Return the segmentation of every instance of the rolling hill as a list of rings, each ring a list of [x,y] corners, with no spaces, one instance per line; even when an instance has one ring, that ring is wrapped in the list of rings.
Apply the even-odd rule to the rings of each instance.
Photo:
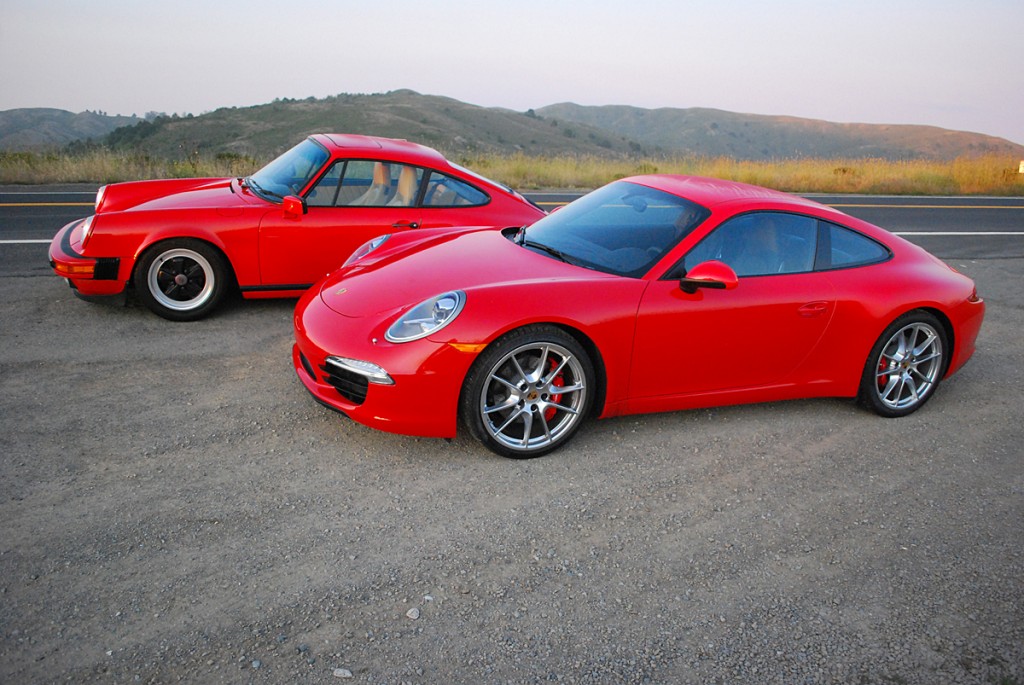
[[[359,95],[343,94],[322,99],[281,100],[268,104],[242,108],[223,108],[200,116],[180,118],[162,118],[115,131],[105,141],[113,147],[139,147],[151,154],[173,155],[191,151],[265,156],[269,153],[282,151],[313,132],[338,132],[367,134],[406,139],[425,144],[451,154],[486,152],[541,154],[566,154],[623,155],[643,148],[635,143],[583,124],[564,124],[505,109],[480,107],[444,97],[418,94],[407,89],[383,94]]]
[[[0,151],[21,151],[60,148],[74,141],[85,139],[99,139],[117,128],[137,123],[141,119],[124,116],[112,116],[91,112],[73,113],[58,109],[46,108],[25,108],[0,111]]]
[[[571,103],[562,103],[538,109],[537,114],[544,117],[584,124],[632,139],[645,146],[709,156],[720,156],[754,160],[786,158],[830,158],[943,159],[990,154],[1024,155],[1024,147],[1001,138],[928,126],[855,124],[839,123],[793,117],[744,114],[704,108],[671,108],[649,109],[626,106],[582,106]]]
[[[1001,138],[927,126],[846,124],[792,117],[742,114],[707,108],[671,108],[649,109],[627,106],[582,106],[571,103],[556,104],[523,113],[501,108],[485,108],[445,97],[400,90],[379,94],[341,94],[327,98],[285,99],[262,105],[225,108],[194,116],[161,116],[151,120],[44,109],[23,109],[0,112],[0,150],[23,150],[60,147],[76,140],[91,139],[117,149],[130,149],[165,158],[225,154],[266,158],[286,149],[310,133],[323,131],[361,133],[407,139],[430,145],[453,157],[483,153],[542,155],[590,155],[602,157],[669,155],[725,156],[743,160],[814,158],[950,159],[996,153],[1024,159],[1024,147]]]

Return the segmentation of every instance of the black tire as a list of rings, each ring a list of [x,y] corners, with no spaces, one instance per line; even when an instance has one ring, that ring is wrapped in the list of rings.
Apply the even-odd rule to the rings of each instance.
[[[860,402],[883,417],[892,418],[906,416],[923,406],[934,393],[948,366],[948,337],[944,327],[934,315],[922,310],[916,310],[901,316],[887,327],[871,350],[863,371],[858,398]]]
[[[576,339],[556,326],[534,325],[511,331],[492,343],[475,361],[465,379],[460,400],[460,414],[473,436],[494,452],[505,457],[519,459],[539,457],[561,447],[577,432],[589,413],[595,393],[595,375],[589,355]]]
[[[202,318],[216,308],[226,292],[230,272],[225,259],[218,250],[206,243],[195,239],[172,239],[155,244],[144,253],[136,266],[133,280],[139,299],[153,312],[166,319],[176,321],[192,321]]]

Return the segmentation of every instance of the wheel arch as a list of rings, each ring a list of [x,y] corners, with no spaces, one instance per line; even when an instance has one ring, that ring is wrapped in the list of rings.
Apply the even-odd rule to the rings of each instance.
[[[564,323],[552,322],[546,324],[559,328],[571,336],[585,349],[591,360],[594,372],[596,385],[594,398],[591,405],[589,419],[599,416],[603,413],[607,389],[607,374],[604,359],[599,348],[592,338],[579,328]]]
[[[503,330],[491,340],[475,357],[473,363],[488,350],[507,335],[520,329],[537,326],[548,326],[559,329],[573,338],[582,346],[589,356],[593,366],[596,387],[588,418],[600,416],[604,409],[607,387],[607,373],[604,359],[599,348],[592,338],[580,328],[561,321],[545,320],[538,320],[520,323]],[[462,396],[466,389],[464,379],[459,394],[459,406],[462,407]],[[463,420],[460,414],[459,421]]]
[[[234,289],[238,289],[238,281],[234,265],[224,247],[216,241],[211,240],[206,236],[186,234],[166,234],[157,236],[141,245],[134,255],[132,266],[127,278],[130,286],[134,287],[136,273],[143,261],[143,256],[151,250],[156,249],[161,245],[174,241],[193,241],[202,243],[216,251],[223,259],[228,271],[229,285]]]
[[[942,310],[935,307],[925,306],[916,309],[927,312],[936,317],[943,328],[946,338],[946,343],[948,348],[943,355],[943,366],[940,374],[940,378],[945,378],[949,372],[953,357],[953,352],[956,348],[956,344],[954,327],[950,319]]]
[[[943,352],[943,371],[939,378],[944,378],[949,368],[955,343],[954,329],[951,320],[940,308],[932,305],[921,305],[897,311],[884,322],[882,329],[876,336],[876,340],[888,326],[901,318],[916,312],[924,312],[934,316],[942,327],[948,349]]]

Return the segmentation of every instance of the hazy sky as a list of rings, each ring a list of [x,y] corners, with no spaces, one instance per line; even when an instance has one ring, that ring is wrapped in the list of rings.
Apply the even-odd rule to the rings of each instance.
[[[1024,145],[1024,0],[561,0],[477,1],[463,0],[297,0],[217,2],[206,0],[0,0],[0,110],[38,106],[142,116],[149,111],[198,114],[221,107],[263,104],[278,98],[322,97],[342,93],[371,93],[406,88],[481,105],[524,110],[567,101],[588,105],[623,104],[644,107],[709,107],[744,113],[792,115],[841,122],[924,124],[996,135]]]

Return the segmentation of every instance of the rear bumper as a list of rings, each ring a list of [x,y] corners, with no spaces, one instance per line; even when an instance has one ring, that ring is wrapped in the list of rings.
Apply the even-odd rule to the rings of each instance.
[[[86,257],[78,252],[72,239],[75,229],[84,221],[80,219],[69,223],[56,234],[49,247],[49,263],[57,275],[66,279],[71,288],[84,297],[116,295],[124,291],[124,283],[118,277],[120,266],[120,259],[116,257]]]

